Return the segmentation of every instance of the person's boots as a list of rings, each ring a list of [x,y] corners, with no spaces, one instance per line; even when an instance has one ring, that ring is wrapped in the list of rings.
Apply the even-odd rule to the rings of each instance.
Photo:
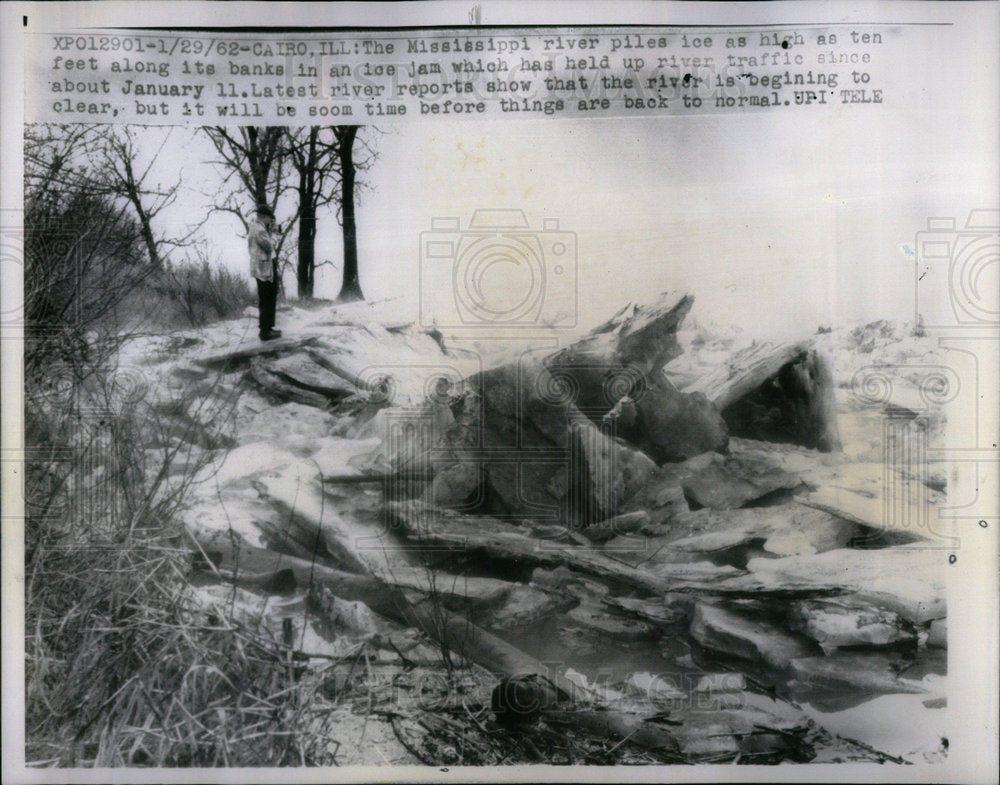
[[[259,334],[260,340],[267,341],[277,339],[281,337],[282,335],[281,331],[273,328]]]

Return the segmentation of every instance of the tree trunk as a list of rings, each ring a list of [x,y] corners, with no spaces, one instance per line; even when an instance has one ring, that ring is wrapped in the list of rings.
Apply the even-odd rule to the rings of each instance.
[[[152,268],[158,270],[163,266],[158,251],[158,247],[152,231],[150,217],[145,208],[134,177],[131,159],[125,158],[124,163],[126,181],[125,185],[127,197],[135,209],[140,225],[141,235],[147,250]]]
[[[338,152],[341,166],[341,172],[344,260],[342,288],[338,300],[344,302],[364,299],[359,280],[354,197],[355,181],[355,169],[353,159],[353,146],[358,126],[347,126],[342,128],[339,138]]]
[[[156,241],[153,234],[148,214],[145,211],[137,194],[133,202],[139,217],[141,233],[143,241],[146,246],[152,268],[158,270],[162,268],[162,261],[159,255]]]
[[[268,204],[267,188],[270,171],[270,160],[266,159],[264,151],[261,147],[261,141],[266,146],[268,128],[259,129],[255,127],[251,127],[246,130],[249,150],[248,160],[253,188],[254,207]]]
[[[320,196],[317,192],[321,176],[318,171],[318,159],[317,144],[319,136],[319,127],[310,128],[307,152],[296,164],[299,171],[299,221],[297,279],[298,295],[300,299],[311,299],[314,295],[316,216],[317,201]]]
[[[308,179],[303,173],[300,177],[300,205],[298,247],[297,280],[298,295],[299,299],[311,299],[314,295],[315,247],[316,223],[315,202],[308,184]]]

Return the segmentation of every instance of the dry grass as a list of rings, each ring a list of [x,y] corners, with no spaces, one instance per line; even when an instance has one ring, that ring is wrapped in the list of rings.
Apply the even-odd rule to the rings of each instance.
[[[190,553],[157,536],[132,536],[124,542],[93,542],[37,550],[31,573],[36,579],[28,597],[32,626],[27,635],[26,758],[36,766],[254,766],[330,765],[335,749],[310,705],[309,687],[287,649],[264,632],[218,616],[193,603],[186,590]]]
[[[192,479],[214,454],[210,444],[224,443],[237,390],[226,391],[218,380],[182,394],[176,402],[154,402],[141,385],[135,395],[121,396],[121,375],[90,368],[88,374],[66,374],[57,400],[48,387],[32,380],[26,393],[30,454],[26,474],[25,569],[26,639],[25,761],[34,766],[268,766],[331,765],[337,747],[324,726],[324,703],[311,701],[316,680],[302,677],[301,663],[291,658],[290,649],[261,626],[221,609],[205,610],[190,590],[191,553],[183,544],[176,514]]]
[[[239,315],[245,307],[257,303],[256,291],[252,287],[252,280],[247,273],[238,274],[216,263],[210,262],[203,247],[189,248],[189,257],[181,262],[167,264],[151,278],[144,296],[154,295],[159,297],[160,311],[173,314],[171,318],[165,320],[170,325],[199,327],[214,321],[230,318]]]

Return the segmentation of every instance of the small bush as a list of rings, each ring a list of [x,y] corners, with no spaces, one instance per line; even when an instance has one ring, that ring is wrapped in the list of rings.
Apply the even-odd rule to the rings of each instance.
[[[256,303],[256,293],[247,277],[236,274],[224,267],[211,264],[200,251],[198,261],[189,261],[177,264],[168,264],[154,279],[150,288],[156,293],[172,303],[186,323],[193,327],[199,327],[213,321],[229,318],[238,315],[249,305]]]
[[[80,192],[57,200],[26,197],[24,253],[25,372],[27,376],[44,374],[44,364],[59,361],[75,367],[101,364],[114,354],[123,339],[117,313],[150,276],[150,267],[144,262],[136,223],[106,198]]]

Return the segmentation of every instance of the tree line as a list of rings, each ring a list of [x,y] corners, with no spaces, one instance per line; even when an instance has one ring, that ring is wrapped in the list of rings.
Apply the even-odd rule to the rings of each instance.
[[[376,154],[366,139],[359,142],[361,127],[353,124],[340,126],[204,128],[220,158],[216,161],[226,173],[225,183],[235,178],[241,187],[229,191],[225,200],[217,208],[235,213],[246,227],[247,199],[252,210],[259,204],[266,204],[279,216],[279,204],[287,201],[287,194],[293,194],[294,213],[291,223],[279,224],[278,256],[293,224],[297,227],[296,281],[298,298],[313,298],[316,269],[323,264],[315,258],[315,241],[321,208],[334,204],[343,235],[343,272],[339,301],[364,299],[359,280],[355,204],[359,172],[366,170],[375,162]]]
[[[99,766],[332,765],[328,732],[313,712],[300,712],[304,694],[268,635],[227,615],[207,622],[184,600],[191,557],[178,513],[191,486],[234,441],[233,428],[242,386],[223,379],[225,372],[166,378],[136,357],[123,363],[122,347],[150,327],[156,337],[137,351],[177,356],[199,339],[160,331],[178,305],[191,326],[237,314],[254,301],[245,256],[241,276],[209,263],[203,227],[212,211],[230,211],[245,225],[260,202],[280,209],[286,222],[281,240],[298,233],[297,277],[300,297],[313,295],[316,224],[336,210],[345,232],[345,299],[359,297],[354,197],[360,171],[374,160],[358,127],[201,129],[40,124],[25,126],[23,244],[19,250],[5,233],[4,265],[23,264],[23,311],[16,315],[24,330],[23,478],[25,759],[37,766]],[[202,158],[214,158],[222,177],[198,185],[171,149],[186,153],[204,138]],[[211,192],[205,209],[171,210],[193,188]],[[254,706],[275,705],[274,718],[261,726]],[[215,673],[210,684],[191,674]]]
[[[167,140],[165,136],[157,150],[150,150],[151,128],[126,126],[28,125],[25,136],[25,233],[43,244],[53,225],[60,222],[86,234],[95,235],[87,215],[102,217],[102,224],[116,225],[116,238],[131,234],[145,253],[151,270],[160,270],[175,249],[189,245],[212,211],[234,214],[246,230],[256,205],[268,205],[277,216],[288,216],[277,225],[279,259],[286,261],[285,242],[296,234],[294,265],[298,298],[313,298],[316,270],[326,263],[316,259],[315,238],[325,208],[330,208],[342,229],[344,259],[340,301],[364,299],[359,279],[355,204],[360,172],[367,170],[378,157],[367,138],[374,130],[353,126],[317,126],[203,127],[193,132],[207,136],[218,157],[205,163],[216,165],[223,179],[204,218],[178,236],[172,236],[160,224],[163,211],[179,199],[180,175],[171,183],[154,182],[155,166]]]

